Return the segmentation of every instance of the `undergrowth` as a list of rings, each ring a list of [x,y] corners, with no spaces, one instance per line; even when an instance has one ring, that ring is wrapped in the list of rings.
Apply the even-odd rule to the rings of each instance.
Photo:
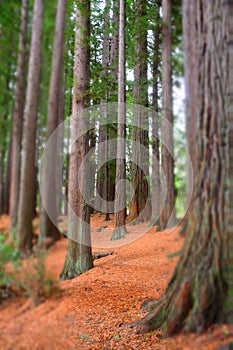
[[[46,251],[40,250],[39,249],[35,251],[33,256],[31,256],[26,259],[20,259],[20,252],[13,243],[7,241],[5,233],[1,233],[0,236],[0,303],[5,299],[16,294],[19,295],[25,295],[31,299],[34,305],[38,305],[46,299],[49,298],[56,298],[60,295],[60,291],[58,283],[52,276],[50,276],[46,270],[45,261],[46,255]]]
[[[32,301],[34,305],[37,305],[49,298],[58,298],[60,294],[60,289],[58,283],[46,270],[45,260],[46,256],[46,251],[39,249],[35,251],[34,256],[30,257],[27,261],[23,268],[21,269],[19,281],[19,286]]]

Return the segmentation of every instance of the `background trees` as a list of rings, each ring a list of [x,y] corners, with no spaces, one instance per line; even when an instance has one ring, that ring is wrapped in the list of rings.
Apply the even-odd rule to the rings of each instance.
[[[165,292],[155,304],[154,309],[143,321],[150,329],[163,326],[169,336],[183,329],[188,332],[195,332],[203,330],[211,324],[219,320],[232,319],[232,272],[230,260],[230,256],[225,260],[225,252],[231,250],[228,239],[232,236],[232,228],[229,222],[231,215],[231,206],[227,198],[227,193],[231,187],[227,183],[230,175],[228,167],[228,163],[231,158],[231,152],[228,147],[228,140],[231,148],[231,132],[229,128],[232,115],[232,100],[228,98],[232,87],[231,79],[228,75],[230,66],[229,56],[233,55],[229,43],[231,38],[232,18],[230,14],[232,10],[232,5],[215,2],[210,3],[204,0],[192,3],[195,9],[197,29],[195,39],[195,50],[196,54],[195,69],[198,73],[198,79],[197,86],[199,94],[191,95],[196,103],[196,108],[198,127],[196,131],[198,156],[195,168],[195,191],[188,229],[188,234],[183,247],[181,256]],[[193,61],[189,60],[189,70],[193,68]],[[213,21],[209,23],[208,19],[212,17]]]
[[[0,93],[0,214],[9,212],[9,193],[11,188],[10,212],[12,233],[16,233],[17,243],[23,253],[30,252],[34,243],[32,219],[36,214],[40,215],[40,242],[47,236],[58,237],[58,231],[44,210],[40,202],[38,187],[38,171],[44,145],[60,121],[66,119],[71,114],[79,116],[72,119],[71,138],[66,134],[50,155],[42,177],[42,194],[54,209],[54,224],[60,214],[67,214],[66,198],[59,198],[59,206],[51,191],[57,184],[52,180],[56,169],[56,153],[68,153],[64,165],[62,189],[69,201],[68,218],[68,241],[67,254],[61,279],[72,278],[93,267],[91,246],[90,217],[90,204],[95,201],[97,192],[105,199],[115,200],[115,228],[112,239],[122,239],[126,232],[126,219],[135,223],[149,220],[161,230],[174,224],[175,211],[182,212],[175,202],[177,191],[184,203],[186,198],[181,182],[187,178],[188,193],[191,193],[192,165],[185,172],[178,166],[186,161],[185,152],[177,154],[178,145],[185,136],[183,129],[174,140],[174,125],[183,123],[180,116],[174,116],[173,92],[175,83],[183,82],[180,17],[180,2],[167,0],[152,2],[148,0],[92,2],[85,0],[67,2],[67,14],[65,14],[65,0],[58,0],[56,24],[54,18],[57,2],[53,0],[44,5],[44,1],[22,1],[21,9],[17,1],[9,0],[5,8],[1,4],[0,35],[1,61]],[[231,2],[183,0],[183,17],[187,101],[186,114],[186,129],[187,143],[195,169],[195,189],[186,240],[180,260],[166,291],[144,323],[151,328],[164,325],[170,335],[183,328],[189,331],[203,329],[219,318],[232,319],[232,221],[228,216],[232,211],[232,186],[226,184],[232,173],[232,105],[232,7]],[[117,119],[102,126],[98,118],[87,119],[82,111],[89,106],[95,106],[100,103],[107,118],[107,102],[118,102]],[[108,147],[101,154],[101,143],[117,137],[117,155],[108,160]],[[125,102],[152,107],[155,113],[144,118],[143,109],[133,107],[133,114],[126,107]],[[93,169],[91,175],[82,163],[90,149],[94,149],[92,160]],[[127,202],[125,179],[130,180],[134,189],[134,196]],[[27,89],[23,78],[28,67]],[[141,148],[127,141],[136,141]],[[102,164],[98,174],[94,169]],[[150,198],[152,198],[152,215],[150,211]],[[104,212],[105,204],[97,210]],[[27,49],[30,54],[27,68]],[[88,192],[88,201],[82,195]],[[23,113],[24,119],[22,142],[22,127]],[[80,178],[77,171],[82,168]]]
[[[73,88],[77,82],[73,75],[73,66],[75,59],[74,37],[75,19],[74,13],[81,4],[77,2],[67,3],[67,13],[65,18],[64,3],[62,11],[58,2],[57,19],[61,13],[61,21],[56,24],[55,19],[57,1],[53,0],[45,6],[41,46],[41,62],[38,62],[37,68],[41,73],[37,80],[39,97],[37,110],[33,112],[34,120],[26,118],[27,108],[25,110],[25,120],[29,120],[34,126],[27,152],[22,153],[21,165],[29,161],[25,154],[31,154],[30,166],[35,168],[35,180],[30,182],[30,200],[21,200],[19,211],[26,213],[21,203],[30,207],[30,215],[25,215],[28,227],[20,222],[13,223],[14,216],[12,211],[12,228],[18,239],[22,227],[27,233],[29,246],[33,245],[32,220],[36,213],[40,214],[40,243],[47,236],[59,237],[58,232],[43,209],[38,190],[38,171],[40,167],[40,158],[46,141],[59,120],[65,120],[72,112],[72,98]],[[125,25],[124,32],[126,45],[124,56],[125,62],[124,101],[138,103],[145,106],[152,106],[156,111],[157,117],[153,119],[157,124],[161,116],[161,73],[162,69],[161,50],[161,27],[160,12],[161,2],[152,3],[134,3],[130,1],[125,5]],[[90,53],[88,60],[90,66],[89,83],[84,96],[91,106],[101,102],[116,102],[118,98],[119,18],[119,1],[108,1],[101,5],[91,2],[90,26]],[[131,203],[126,201],[125,214],[129,214],[128,220],[147,221],[151,218],[150,207],[151,194],[154,209],[157,205],[157,218],[159,214],[159,175],[161,168],[161,146],[157,139],[152,139],[155,133],[160,137],[158,126],[154,124],[152,135],[152,118],[148,116],[142,121],[144,117],[136,112],[132,114],[132,123],[141,123],[141,127],[132,127],[130,120],[130,111],[128,115],[126,140],[134,140],[145,147],[145,153],[140,154],[129,141],[126,148],[125,177],[134,184],[135,195]],[[14,137],[11,149],[11,130],[9,122],[11,118],[14,95],[19,80],[15,81],[16,64],[22,52],[5,42],[2,34],[0,41],[6,53],[18,52],[4,61],[5,68],[1,86],[4,110],[1,126],[2,137],[1,164],[2,170],[1,174],[0,199],[2,212],[7,212],[7,202],[10,180],[9,173],[11,157],[14,165]],[[100,196],[111,201],[115,199],[116,158],[112,158],[105,163],[97,174],[93,171],[91,185],[92,201],[95,201],[95,196],[98,191]],[[55,157],[50,156],[49,167],[45,172],[41,190],[54,209],[54,223],[58,219],[58,215],[67,211],[66,200],[53,197],[50,191],[54,186],[52,179],[55,168]],[[98,148],[102,141],[116,138],[117,120],[108,124],[106,128],[100,128],[97,120],[92,122],[92,129],[87,142],[89,146]],[[16,3],[12,0],[9,4],[8,12],[13,11],[17,19],[12,37],[16,47],[19,39],[20,7],[14,7]],[[26,47],[33,51],[29,38],[34,28],[32,24],[32,8],[29,2],[27,29]],[[67,156],[64,163],[63,191],[67,198],[68,190],[69,156]],[[70,144],[66,134],[58,152],[66,154]],[[16,197],[17,191],[12,190],[12,206],[18,209],[19,203]],[[93,160],[93,169],[101,160],[102,154],[96,151]],[[176,5],[171,10],[171,17],[176,29],[178,20],[174,20],[177,16]],[[9,24],[2,19],[1,32],[8,33]],[[176,47],[173,51],[172,62],[181,56]],[[151,165],[152,146],[158,162]],[[14,174],[16,171],[12,165],[12,188],[16,186]],[[64,30],[64,19],[66,23],[65,30],[64,51],[63,53],[62,34]],[[24,170],[23,180],[24,184],[28,183]],[[21,198],[26,198],[26,190],[21,194]],[[64,65],[62,69],[62,58],[64,54]],[[109,206],[108,210],[113,211],[113,206]],[[29,71],[33,68],[29,62]],[[22,143],[17,138],[20,148]],[[31,90],[28,83],[27,91]],[[179,43],[179,37],[174,41]],[[20,103],[24,102],[22,96]],[[16,132],[20,134],[19,127]],[[36,103],[32,106],[35,110]],[[63,86],[60,85],[63,78]],[[176,69],[174,74],[178,74]]]

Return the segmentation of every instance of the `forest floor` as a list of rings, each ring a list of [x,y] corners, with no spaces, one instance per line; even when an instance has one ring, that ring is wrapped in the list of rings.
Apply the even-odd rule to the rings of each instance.
[[[189,350],[201,350],[214,349],[219,344],[233,340],[233,326],[222,325],[213,327],[201,334],[181,335],[169,338],[165,338],[160,330],[145,334],[138,334],[137,329],[131,328],[127,325],[143,317],[146,313],[141,307],[144,300],[158,297],[164,290],[177,260],[176,256],[168,257],[168,254],[179,250],[183,241],[177,229],[170,232],[163,232],[155,233],[155,228],[147,229],[146,225],[128,226],[129,235],[134,236],[134,241],[129,244],[112,248],[114,254],[94,261],[94,268],[82,275],[71,280],[58,282],[61,290],[59,298],[50,299],[34,307],[30,299],[22,296],[12,297],[0,305],[0,349],[33,350],[99,349],[103,350],[118,349],[124,349]],[[58,280],[63,264],[65,256],[67,239],[63,238],[50,248],[46,260],[46,269]],[[106,224],[103,216],[97,215],[91,219],[97,228],[103,225],[112,226],[112,220]],[[0,230],[5,229],[8,223],[7,217],[1,217],[0,222]],[[108,232],[104,230],[97,235],[104,237]],[[106,251],[106,249],[95,249],[93,251]],[[142,236],[140,232],[146,232]],[[106,237],[102,240],[106,242]]]

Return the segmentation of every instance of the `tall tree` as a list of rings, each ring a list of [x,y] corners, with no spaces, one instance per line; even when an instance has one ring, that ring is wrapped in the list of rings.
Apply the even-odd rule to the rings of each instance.
[[[10,230],[14,229],[17,225],[17,215],[19,199],[20,170],[20,163],[21,143],[22,139],[23,117],[25,99],[26,87],[25,75],[26,71],[26,63],[27,53],[26,49],[27,37],[27,28],[28,6],[28,0],[22,0],[20,33],[19,36],[19,47],[17,67],[16,77],[15,92],[14,101],[15,99],[14,107],[12,115],[12,129],[11,170],[10,198]]]
[[[232,0],[227,2],[202,0],[189,1],[195,8],[196,36],[195,40],[197,52],[196,68],[198,73],[198,88],[199,94],[193,96],[196,103],[196,117],[198,122],[197,135],[197,156],[195,171],[196,182],[192,209],[188,229],[181,256],[166,290],[154,305],[154,310],[141,322],[148,328],[164,327],[167,334],[171,335],[181,330],[195,332],[203,330],[218,320],[232,322],[233,316],[233,297],[232,242],[233,233],[232,222],[232,202],[228,198],[228,194],[232,195],[232,141],[233,105],[232,62],[233,52],[232,48],[233,8]],[[193,68],[191,61],[189,70]]]
[[[156,1],[155,16],[155,22],[153,30],[154,47],[153,48],[153,88],[152,105],[154,112],[152,116],[152,193],[151,198],[152,212],[150,225],[159,225],[160,207],[160,153],[159,130],[159,73],[160,51],[160,46],[161,42],[160,38],[161,28],[161,21],[160,14],[161,4],[161,0]]]
[[[151,212],[148,199],[149,195],[149,183],[147,177],[149,173],[149,151],[148,130],[148,120],[136,106],[133,113],[133,124],[132,140],[134,141],[132,145],[132,168],[131,170],[132,182],[135,194],[130,205],[129,220],[136,220],[137,222],[150,220]],[[148,56],[147,49],[147,1],[136,0],[135,5],[135,24],[134,47],[134,73],[133,96],[133,100],[136,105],[148,106],[148,89],[147,66],[147,60]],[[139,144],[143,146],[140,150],[138,148]]]
[[[110,52],[110,5],[109,0],[105,2],[104,16],[103,31],[102,64],[102,68],[101,81],[102,85],[103,95],[101,99],[102,111],[104,119],[108,118],[107,117],[106,112],[106,104],[108,101],[108,75]],[[107,220],[108,218],[108,208],[105,208],[105,204],[102,208],[102,204],[101,197],[107,201],[107,197],[108,193],[107,189],[108,185],[108,175],[107,152],[107,142],[104,152],[102,147],[98,147],[98,161],[100,169],[97,174],[97,192],[99,196],[97,197],[96,204],[97,208],[101,211],[106,211]],[[106,124],[102,126],[102,121],[100,121],[99,132],[99,145],[107,140],[107,128]]]
[[[42,30],[43,22],[44,0],[35,0],[33,10],[32,29],[32,33],[30,51],[28,77],[28,82],[26,96],[26,100],[24,116],[23,137],[23,143],[21,167],[20,180],[19,209],[18,207],[18,225],[19,249],[23,252],[27,252],[31,250],[32,246],[32,223],[34,203],[35,188],[34,184],[35,174],[35,147],[37,119],[38,102],[40,74],[41,56]]]
[[[10,167],[12,137],[11,136],[11,127],[12,105],[14,93],[15,79],[15,75],[17,67],[17,62],[18,44],[19,38],[18,34],[20,31],[20,3],[10,0],[4,4],[0,4],[0,58],[1,62],[0,87],[0,145],[0,213],[9,213],[9,199],[10,177]]]
[[[125,90],[125,4],[124,0],[120,0],[119,5],[119,52],[118,75],[118,118],[117,141],[117,149],[116,172],[116,193],[115,197],[116,199],[114,211],[114,225],[115,227],[112,234],[112,240],[116,240],[124,237],[126,232],[126,228],[125,223],[126,213],[125,209],[126,205],[126,198],[125,175],[125,154],[126,122]]]
[[[77,24],[75,42],[74,80],[73,103],[73,115],[71,127],[71,145],[72,143],[70,158],[69,187],[69,192],[68,196],[69,200],[68,221],[68,241],[66,257],[63,270],[60,276],[61,279],[67,279],[72,278],[85,272],[89,269],[93,267],[91,242],[90,231],[90,207],[86,204],[82,194],[87,191],[88,185],[86,181],[88,177],[83,168],[79,178],[78,173],[82,161],[88,151],[88,143],[89,139],[88,135],[84,133],[87,127],[83,109],[88,106],[89,100],[88,93],[90,73],[90,0],[81,0],[77,5]]]
[[[172,225],[174,220],[175,191],[174,188],[174,170],[173,147],[173,112],[172,89],[172,52],[171,29],[171,0],[162,0],[162,111],[161,134],[162,145],[161,146],[161,160],[163,175],[161,188],[164,190],[161,193],[161,199],[164,204],[161,210],[161,215],[159,225],[157,229],[160,230],[166,229],[167,225]]]
[[[102,67],[102,89],[104,96],[101,100],[102,105],[108,102],[117,102],[117,97],[118,63],[119,26],[119,5],[118,1],[113,1],[112,14],[112,20],[110,16],[111,3],[108,0],[105,5],[103,36]],[[109,220],[109,212],[113,212],[114,210],[108,203],[114,201],[115,187],[115,178],[116,164],[114,159],[106,162],[98,172],[97,175],[97,191],[101,197],[106,200],[102,209],[103,211],[107,211],[105,220]],[[99,143],[103,142],[107,139],[116,138],[117,133],[115,124],[108,124],[106,125],[101,125],[99,129]],[[106,149],[103,153],[100,147],[99,149],[98,156],[98,162],[103,165],[104,154],[108,152],[107,148],[109,143],[106,143]],[[97,197],[96,205],[100,205],[98,203],[99,197]],[[105,119],[108,119],[106,114],[104,111]],[[105,158],[107,160],[107,153]]]
[[[57,128],[60,121],[61,107],[61,99],[63,98],[61,93],[62,89],[62,71],[63,63],[64,41],[64,32],[66,12],[66,0],[58,0],[53,48],[50,83],[48,110],[46,139],[48,141],[53,131]],[[53,143],[54,149],[51,148],[50,152],[46,157],[41,180],[42,197],[42,201],[40,217],[40,242],[43,242],[46,237],[50,237],[54,240],[58,239],[60,235],[56,225],[57,211],[57,197],[53,195],[57,193],[56,188],[57,183],[56,180],[56,171],[54,177],[54,170],[56,166],[58,154],[58,148],[59,146],[58,141]],[[47,206],[53,211],[52,219],[49,217],[46,211]]]
[[[198,78],[196,62],[197,52],[197,47],[196,42],[197,38],[196,33],[195,16],[196,7],[194,3],[184,0],[183,3],[183,38],[185,55],[184,56],[185,81],[186,101],[186,114],[186,133],[187,145],[189,153],[191,158],[191,162],[188,162],[187,175],[187,200],[191,197],[192,193],[191,192],[193,187],[192,185],[193,181],[192,177],[193,173],[193,168],[195,167],[196,151],[196,134],[195,132],[197,124],[196,100],[194,97],[197,93],[197,86]]]

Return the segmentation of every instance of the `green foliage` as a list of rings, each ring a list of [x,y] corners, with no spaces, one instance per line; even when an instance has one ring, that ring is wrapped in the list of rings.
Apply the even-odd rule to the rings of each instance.
[[[35,257],[30,257],[20,273],[20,278],[18,284],[19,287],[25,292],[28,297],[30,297],[34,305],[38,305],[46,299],[49,298],[56,298],[60,295],[60,290],[58,284],[52,276],[48,275],[45,264],[46,252],[42,250],[37,250],[35,253]]]
[[[7,264],[11,262],[13,263],[13,267],[17,268],[19,265],[19,252],[14,246],[12,243],[8,243],[7,244],[6,239],[4,234],[1,234],[0,237],[0,301],[8,296],[13,282],[13,274],[8,272],[6,268]]]

